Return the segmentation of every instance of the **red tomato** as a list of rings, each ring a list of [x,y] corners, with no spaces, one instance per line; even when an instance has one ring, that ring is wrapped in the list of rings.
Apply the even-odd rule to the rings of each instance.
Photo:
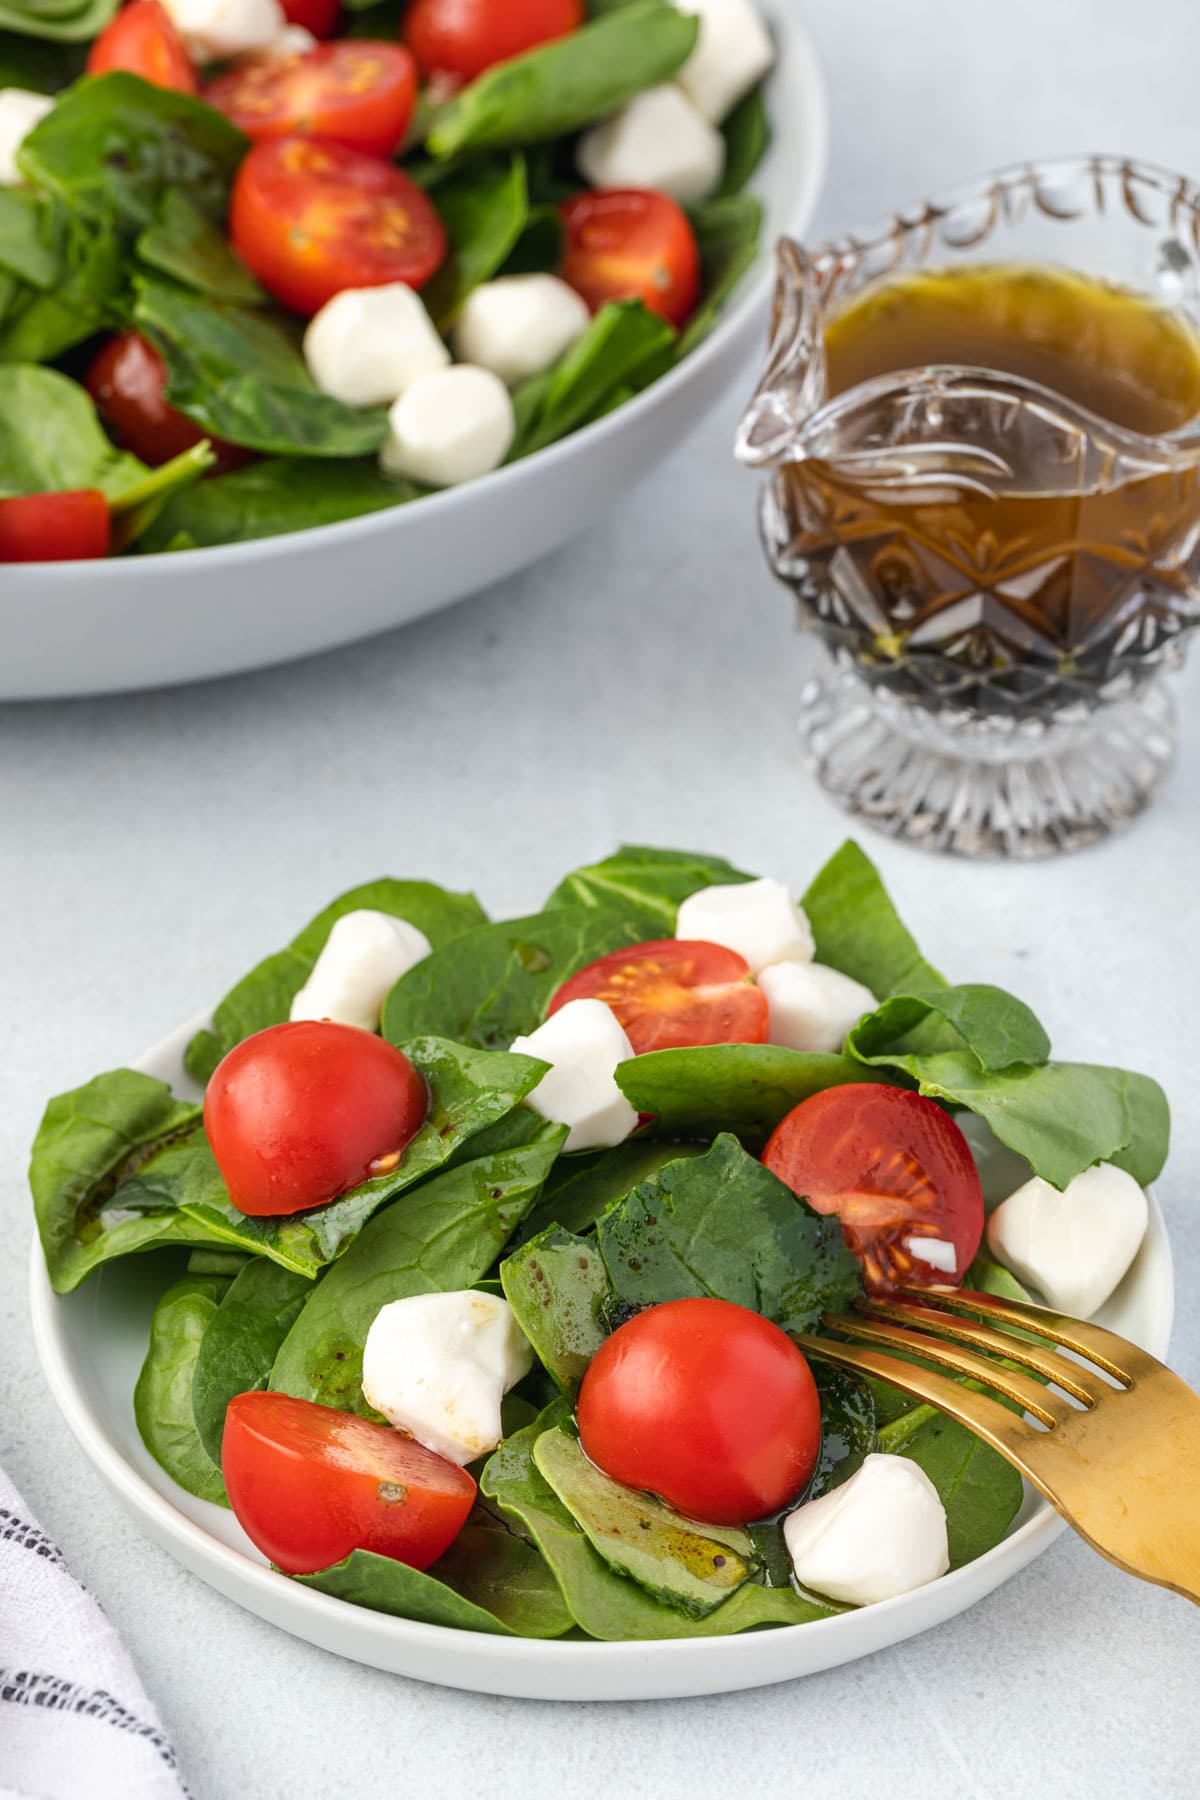
[[[398,1163],[404,1148],[424,1121],[428,1102],[423,1080],[400,1050],[365,1030],[326,1021],[301,1021],[268,1027],[245,1040],[226,1055],[213,1074],[205,1098],[203,1125],[233,1204],[254,1217],[287,1214],[319,1205]]]
[[[110,338],[93,359],[85,381],[105,428],[127,449],[154,468],[204,441],[206,434],[165,400],[167,370],[158,349],[137,331],[127,331]],[[219,440],[208,439],[217,457],[215,472],[225,472],[252,460],[252,453]]]
[[[587,998],[603,1000],[617,1016],[637,1055],[652,1050],[733,1042],[766,1042],[770,1014],[765,994],[752,982],[748,963],[736,952],[705,941],[669,939],[642,943],[607,954],[575,974],[555,992],[548,1010],[551,1015],[570,1001]]]
[[[884,1292],[901,1285],[931,1286],[960,1284],[979,1248],[984,1220],[980,1179],[967,1141],[953,1120],[932,1101],[906,1090],[871,1084],[852,1084],[820,1092],[791,1110],[772,1135],[761,1158],[765,1165],[820,1213],[839,1215],[846,1243],[862,1264],[866,1286]],[[915,1255],[908,1246],[913,1239],[936,1240],[953,1248],[954,1266],[950,1271]]]
[[[104,495],[94,488],[0,499],[0,563],[80,560],[106,557],[110,546],[111,523],[108,503]]]
[[[399,1431],[326,1406],[274,1392],[255,1391],[236,1395],[227,1408],[222,1445],[222,1471],[231,1507],[250,1539],[274,1564],[290,1573],[309,1573],[337,1562],[356,1549],[368,1550],[424,1570],[448,1548],[464,1524],[474,1502],[476,1483],[467,1472]]]
[[[264,56],[249,59],[206,84],[203,97],[256,142],[293,136],[313,137],[382,158],[391,157],[406,133],[415,102],[417,78],[414,60],[402,46],[364,40],[346,40],[322,45],[295,56]]]
[[[318,39],[326,39],[333,35],[340,12],[340,0],[281,0],[282,9],[289,24],[301,26]]]
[[[101,33],[91,48],[86,65],[87,72],[95,75],[115,71],[125,71],[137,75],[155,86],[194,95],[199,91],[196,74],[182,37],[159,0],[130,0]]]
[[[342,146],[292,136],[254,146],[243,161],[234,184],[230,214],[230,237],[241,259],[282,304],[308,317],[343,289],[403,282],[417,289],[429,280],[446,256],[446,232],[428,197],[398,168]]]
[[[744,1307],[718,1299],[691,1297],[648,1308],[612,1333],[592,1359],[580,1388],[577,1416],[582,1444],[589,1458],[617,1482],[658,1495],[692,1519],[717,1524],[740,1524],[778,1511],[795,1498],[812,1474],[821,1444],[820,1402],[811,1372],[801,1351],[779,1327]]]
[[[423,78],[448,78],[467,83],[495,64],[521,54],[541,44],[570,35],[584,22],[583,0],[415,0],[405,14],[401,35],[415,56]]]
[[[560,208],[567,240],[560,276],[580,294],[594,312],[607,302],[635,297],[678,328],[693,312],[700,294],[701,268],[697,241],[685,213],[670,197],[656,191],[631,190],[596,190],[576,196]]]

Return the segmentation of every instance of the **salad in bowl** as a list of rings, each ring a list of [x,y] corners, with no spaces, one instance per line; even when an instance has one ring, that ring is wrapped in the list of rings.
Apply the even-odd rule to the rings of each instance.
[[[414,0],[400,7],[379,0],[139,0],[63,0],[57,4],[0,3],[0,562],[42,562],[229,545],[355,519],[420,500],[528,457],[624,406],[679,366],[708,332],[760,248],[762,203],[745,190],[769,142],[765,86],[775,46],[752,0],[635,0],[584,7],[583,0]]]
[[[620,1641],[727,1637],[759,1627],[805,1626],[928,1590],[999,1543],[1023,1503],[1012,1466],[962,1427],[886,1385],[838,1370],[798,1347],[865,1292],[965,1287],[1044,1300],[1085,1317],[1104,1305],[1138,1255],[1169,1135],[1165,1096],[1148,1076],[1051,1058],[1048,1036],[1027,1004],[994,986],[949,983],[922,955],[865,855],[846,843],[802,895],[713,856],[635,847],[567,875],[535,914],[490,924],[475,899],[423,881],[380,879],[343,895],[227,993],[185,1053],[192,1095],[132,1069],[113,1070],[50,1102],[33,1148],[31,1183],[49,1282],[65,1295],[120,1258],[152,1259],[160,1291],[131,1405],[147,1451],[186,1493],[231,1512],[276,1582],[303,1584],[356,1608],[491,1637]]]

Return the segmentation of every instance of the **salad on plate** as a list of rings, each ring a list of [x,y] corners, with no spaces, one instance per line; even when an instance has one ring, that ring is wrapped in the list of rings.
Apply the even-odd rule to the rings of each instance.
[[[490,924],[474,897],[415,880],[380,879],[341,896],[223,997],[185,1055],[196,1098],[129,1068],[108,1072],[49,1103],[32,1152],[31,1183],[50,1282],[63,1295],[127,1254],[154,1255],[163,1283],[132,1405],[146,1449],[184,1490],[233,1511],[255,1547],[284,1574],[358,1606],[472,1632],[617,1640],[710,1636],[809,1622],[904,1594],[983,1554],[1005,1535],[1023,1499],[1019,1475],[969,1431],[891,1388],[807,1359],[794,1340],[867,1292],[971,1286],[1091,1314],[1135,1259],[1148,1222],[1146,1192],[1168,1151],[1168,1106],[1154,1080],[1119,1069],[1056,1060],[1030,1007],[995,986],[950,983],[921,955],[865,854],[848,842],[795,902],[786,886],[707,855],[633,847],[567,875],[534,915]]]
[[[126,0],[0,0],[0,562],[95,558],[130,551],[192,549],[291,532],[407,503],[535,452],[619,407],[676,365],[704,336],[758,251],[762,207],[746,189],[769,141],[764,85],[775,50],[752,0],[408,0]]]

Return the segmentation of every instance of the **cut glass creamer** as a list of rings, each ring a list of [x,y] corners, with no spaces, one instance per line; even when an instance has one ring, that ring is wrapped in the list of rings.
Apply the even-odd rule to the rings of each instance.
[[[802,623],[824,639],[836,666],[803,690],[802,730],[807,753],[825,787],[847,810],[914,844],[971,855],[1033,856],[1098,841],[1145,807],[1171,765],[1175,712],[1161,675],[1180,661],[1187,632],[1200,618],[1200,194],[1184,177],[1102,156],[1012,168],[813,250],[781,243],[774,332],[766,371],[739,430],[738,457],[770,472],[761,518],[771,568],[796,594]]]

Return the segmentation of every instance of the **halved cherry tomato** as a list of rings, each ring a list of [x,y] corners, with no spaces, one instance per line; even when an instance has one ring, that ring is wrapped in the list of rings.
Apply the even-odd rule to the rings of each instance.
[[[698,940],[669,939],[642,943],[609,953],[573,975],[555,992],[548,1009],[551,1015],[573,999],[600,999],[616,1014],[636,1054],[652,1050],[734,1042],[762,1043],[768,1038],[769,1010],[765,994],[752,982],[748,963],[737,953],[722,946]]]
[[[111,522],[108,502],[102,493],[92,488],[0,499],[0,563],[79,560],[101,558],[108,553],[111,537]]]
[[[426,195],[397,167],[344,147],[293,136],[255,145],[242,163],[234,183],[230,214],[230,236],[241,259],[283,305],[310,316],[342,289],[402,282],[419,289],[435,272],[446,255],[447,241],[444,226]]]
[[[101,33],[91,48],[86,64],[87,72],[96,75],[113,71],[125,71],[136,75],[156,86],[189,94],[199,92],[195,70],[181,35],[159,0],[130,0]]]
[[[237,1395],[227,1407],[222,1444],[222,1471],[231,1508],[249,1537],[277,1566],[295,1575],[325,1568],[361,1548],[423,1570],[438,1559],[461,1530],[475,1500],[476,1484],[467,1472],[399,1431],[332,1408],[276,1392],[254,1391]]]
[[[146,463],[155,468],[193,447],[207,435],[165,400],[167,370],[158,349],[138,332],[128,331],[111,337],[92,360],[85,382],[105,426],[119,442]],[[226,472],[252,460],[252,452],[209,438],[217,459],[214,472]]]
[[[521,54],[541,44],[570,35],[584,22],[583,0],[415,0],[405,14],[401,34],[416,58],[423,77],[451,78],[458,82],[468,82],[495,64]]]
[[[582,1444],[589,1458],[616,1481],[656,1494],[690,1518],[715,1524],[740,1524],[778,1511],[796,1497],[812,1474],[821,1444],[820,1400],[803,1353],[779,1327],[751,1310],[720,1299],[688,1298],[650,1307],[617,1329],[602,1345],[587,1368],[579,1394],[577,1416]]]
[[[319,39],[326,39],[333,35],[340,12],[340,0],[281,0],[282,8],[288,23],[302,27]]]
[[[613,190],[582,193],[559,208],[568,240],[559,273],[595,311],[608,301],[637,298],[676,327],[683,325],[699,299],[701,272],[699,251],[694,232],[683,210],[668,195],[648,190]]]
[[[289,136],[313,137],[382,158],[390,157],[405,136],[415,102],[418,76],[412,56],[402,46],[365,40],[345,40],[324,44],[294,56],[264,56],[249,59],[206,84],[203,97],[257,143]]]
[[[932,1101],[910,1091],[858,1082],[820,1092],[794,1108],[773,1131],[761,1161],[819,1213],[839,1215],[846,1244],[862,1264],[866,1287],[885,1292],[902,1285],[929,1286],[961,1284],[978,1250],[985,1221],[979,1175],[965,1137],[953,1120]]]
[[[399,1163],[403,1150],[424,1121],[429,1100],[421,1077],[400,1050],[365,1030],[326,1021],[298,1021],[269,1027],[244,1040],[226,1055],[213,1074],[205,1097],[204,1124],[209,1143],[234,1205],[252,1216],[273,1216],[313,1208]]]

